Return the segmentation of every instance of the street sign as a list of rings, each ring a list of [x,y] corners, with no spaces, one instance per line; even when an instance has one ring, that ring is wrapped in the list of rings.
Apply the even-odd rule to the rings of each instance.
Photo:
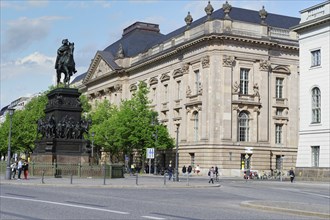
[[[253,147],[245,147],[245,153],[250,154],[254,153],[253,152]]]
[[[154,159],[154,151],[155,153],[154,148],[147,148],[147,150],[146,155],[147,153],[146,158],[149,159]]]

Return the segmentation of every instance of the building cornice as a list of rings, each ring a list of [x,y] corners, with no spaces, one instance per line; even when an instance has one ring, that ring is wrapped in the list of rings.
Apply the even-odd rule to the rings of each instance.
[[[303,30],[316,26],[324,24],[330,21],[330,14],[328,14],[321,17],[305,22],[302,23],[298,25],[291,28],[291,30],[292,30],[298,33],[302,31]]]
[[[175,48],[166,50],[160,55],[155,55],[147,60],[142,60],[133,66],[126,69],[127,72],[133,71],[140,68],[163,59],[167,58],[179,53],[184,50],[195,45],[208,41],[212,41],[216,40],[221,42],[228,41],[228,40],[261,45],[271,47],[276,47],[284,49],[289,49],[298,51],[299,49],[298,42],[290,44],[286,44],[280,43],[274,39],[269,39],[251,38],[233,35],[215,34],[210,34],[212,35],[203,36],[197,39],[191,40],[183,43]]]

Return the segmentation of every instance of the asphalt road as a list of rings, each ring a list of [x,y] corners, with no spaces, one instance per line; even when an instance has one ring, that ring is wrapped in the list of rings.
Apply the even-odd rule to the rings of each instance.
[[[82,185],[51,185],[1,184],[0,197],[1,206],[0,213],[0,219],[160,219],[190,219],[194,220],[201,219],[279,219],[330,219],[329,217],[312,213],[319,213],[330,214],[330,205],[329,184],[310,184],[282,182],[270,182],[252,181],[248,182],[232,180],[222,180],[219,187],[209,187],[204,179],[194,179],[194,184],[200,183],[200,187],[142,187],[102,187],[94,186],[86,187]],[[301,211],[290,212],[290,210],[297,210],[297,206]],[[282,207],[278,211],[276,207]],[[148,177],[143,178],[147,181]]]

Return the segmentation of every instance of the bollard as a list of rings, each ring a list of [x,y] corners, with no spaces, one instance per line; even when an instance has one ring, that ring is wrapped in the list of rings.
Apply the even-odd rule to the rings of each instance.
[[[104,176],[103,185],[106,185],[106,165],[104,163]]]
[[[136,172],[136,185],[138,185],[138,172]]]
[[[166,185],[166,174],[164,174],[164,185]]]
[[[43,169],[42,174],[42,184],[45,184],[44,180],[44,176],[45,172]]]
[[[73,174],[71,172],[70,184],[72,184],[73,180]]]

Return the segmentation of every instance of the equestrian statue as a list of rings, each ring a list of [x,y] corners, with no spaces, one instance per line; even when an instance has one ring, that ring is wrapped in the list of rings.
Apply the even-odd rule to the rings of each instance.
[[[69,86],[70,81],[70,77],[75,73],[78,71],[75,68],[75,63],[73,57],[74,45],[73,41],[71,44],[68,40],[69,39],[65,39],[63,40],[62,41],[62,46],[58,48],[57,52],[57,56],[55,64],[55,67],[57,75],[57,84],[58,86],[61,81],[61,74],[64,73],[64,79],[63,84],[64,82],[65,86]]]

